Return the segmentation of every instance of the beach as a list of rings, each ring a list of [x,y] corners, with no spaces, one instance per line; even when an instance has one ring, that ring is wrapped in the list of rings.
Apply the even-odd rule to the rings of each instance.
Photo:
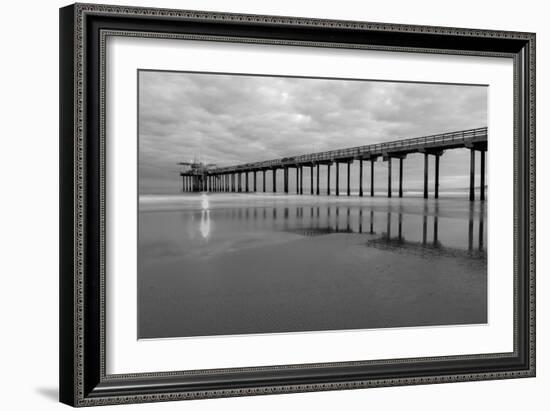
[[[156,338],[338,330],[442,325],[483,324],[487,322],[487,267],[486,202],[468,202],[463,196],[440,199],[293,195],[257,193],[189,193],[178,195],[159,195],[141,196],[139,203],[138,276],[138,338]]]

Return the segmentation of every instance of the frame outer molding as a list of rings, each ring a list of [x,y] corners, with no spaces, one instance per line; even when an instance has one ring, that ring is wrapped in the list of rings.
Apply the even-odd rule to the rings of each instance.
[[[85,406],[237,396],[389,386],[440,383],[535,376],[535,97],[535,34],[531,33],[395,24],[226,13],[88,4],[75,4],[60,9],[60,401],[73,406]],[[523,214],[527,232],[526,243],[519,239],[525,261],[527,287],[524,297],[527,309],[525,323],[528,328],[527,368],[523,370],[414,377],[356,380],[326,383],[270,385],[231,389],[205,389],[175,392],[106,396],[101,388],[90,391],[85,388],[89,365],[85,359],[85,328],[86,232],[85,228],[87,188],[86,183],[86,58],[86,19],[87,15],[164,18],[190,22],[245,24],[279,27],[308,27],[345,30],[411,33],[434,35],[516,40],[525,42],[520,63],[524,81],[519,87],[527,96],[520,118],[519,135],[524,137],[522,145],[526,150],[519,163],[523,165],[523,186],[519,188],[528,194],[522,198],[525,209]],[[139,379],[140,375],[122,377]],[[117,379],[108,375],[104,380]],[[423,47],[415,51],[426,52]],[[168,373],[158,373],[158,378]]]

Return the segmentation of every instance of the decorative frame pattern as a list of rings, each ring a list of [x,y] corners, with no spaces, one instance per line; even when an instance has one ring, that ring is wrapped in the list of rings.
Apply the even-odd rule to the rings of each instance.
[[[61,101],[60,110],[61,189],[60,356],[60,401],[76,406],[83,406],[326,390],[527,377],[535,376],[535,35],[530,33],[314,19],[86,4],[77,4],[61,9],[60,50]],[[105,45],[107,36],[120,36],[170,38],[321,47],[356,48],[375,50],[506,57],[514,58],[514,352],[463,356],[368,361],[213,370],[113,375],[105,374],[105,143]],[[328,30],[352,41],[329,42],[311,34],[311,29]],[[253,379],[259,374],[263,377],[284,372],[289,375],[287,382],[278,384]],[[390,365],[393,371],[361,374],[353,371],[358,368],[373,367],[379,369]],[[147,26],[153,22],[166,24],[166,32],[147,31]],[[403,45],[388,42],[389,35],[405,40]],[[122,29],[105,28],[105,23],[116,21]],[[185,32],[189,22],[199,27],[195,33]],[[277,38],[264,37],[271,30],[277,30]],[[184,32],[171,32],[170,28],[181,27]],[[99,103],[99,109],[90,104],[90,98]],[[216,379],[222,374],[227,382],[221,383]],[[464,372],[452,372],[454,364]],[[139,22],[132,25],[126,22],[137,18]],[[214,26],[223,26],[222,35]],[[431,367],[440,371],[422,372]]]

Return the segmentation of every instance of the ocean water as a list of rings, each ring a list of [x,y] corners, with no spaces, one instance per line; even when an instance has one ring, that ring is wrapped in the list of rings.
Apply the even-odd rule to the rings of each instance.
[[[282,194],[188,193],[177,195],[139,196],[138,282],[138,338],[155,338],[400,327],[469,324],[487,323],[487,257],[486,202],[468,202],[464,193],[449,194],[441,199],[330,196],[288,195]]]

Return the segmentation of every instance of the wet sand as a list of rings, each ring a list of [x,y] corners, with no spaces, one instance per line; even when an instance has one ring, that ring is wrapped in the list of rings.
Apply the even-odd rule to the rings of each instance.
[[[487,323],[487,277],[485,207],[483,203],[471,204],[462,198],[442,200],[366,198],[216,194],[205,196],[146,198],[140,201],[138,297],[138,338],[153,338],[285,332]]]

